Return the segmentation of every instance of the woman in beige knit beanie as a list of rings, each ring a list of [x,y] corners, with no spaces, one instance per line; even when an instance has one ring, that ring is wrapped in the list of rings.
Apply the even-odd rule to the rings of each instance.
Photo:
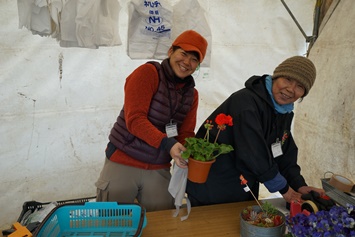
[[[295,56],[287,59],[275,68],[273,75],[252,76],[245,83],[245,87],[229,96],[206,120],[214,120],[219,113],[229,114],[233,119],[233,126],[226,132],[222,133],[218,136],[217,143],[225,143],[233,146],[234,151],[218,157],[212,166],[206,183],[199,184],[188,181],[186,192],[190,201],[193,206],[253,200],[251,192],[245,192],[245,187],[240,181],[240,175],[244,176],[251,191],[257,198],[259,193],[259,184],[263,183],[270,193],[278,192],[289,203],[302,200],[303,195],[313,191],[323,196],[326,192],[321,188],[308,186],[301,173],[301,169],[297,162],[298,149],[292,136],[291,129],[293,115],[294,102],[308,94],[316,79],[316,69],[313,63],[307,57]],[[202,124],[195,137],[204,137],[205,129]],[[215,130],[211,129],[209,138],[212,143],[217,135]]]
[[[312,61],[307,58],[300,56],[295,56],[287,59],[275,68],[272,78],[276,79],[280,77],[286,78],[294,81],[299,84],[299,89],[295,90],[295,92],[303,92],[305,93],[301,96],[302,98],[306,96],[313,85],[316,77],[316,69]]]

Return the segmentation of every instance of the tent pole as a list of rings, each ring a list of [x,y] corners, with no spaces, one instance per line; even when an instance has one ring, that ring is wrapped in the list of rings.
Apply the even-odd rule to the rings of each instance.
[[[307,36],[302,28],[290,10],[287,5],[284,1],[285,0],[281,0],[281,1],[288,12],[301,32],[305,38],[306,40],[306,42],[310,42],[313,37],[314,36]]]

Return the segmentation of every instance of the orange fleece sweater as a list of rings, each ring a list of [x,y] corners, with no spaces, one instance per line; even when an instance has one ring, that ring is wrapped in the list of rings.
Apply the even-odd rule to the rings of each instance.
[[[125,118],[127,127],[130,133],[144,141],[150,145],[158,149],[162,141],[167,135],[158,130],[148,119],[147,117],[150,106],[151,100],[158,88],[159,81],[158,72],[154,65],[148,63],[142,65],[135,70],[127,77],[124,89],[125,92],[124,103]],[[187,137],[192,137],[195,135],[194,131],[196,124],[198,101],[198,92],[195,88],[194,93],[194,99],[193,104],[182,125],[178,130],[179,135],[175,138],[182,144],[186,142],[183,140]],[[168,168],[172,165],[161,165],[145,163],[137,160],[130,156],[120,150],[117,149],[111,156],[110,160],[118,163],[144,169],[152,170],[166,168]],[[177,84],[177,89],[181,88],[184,84]]]

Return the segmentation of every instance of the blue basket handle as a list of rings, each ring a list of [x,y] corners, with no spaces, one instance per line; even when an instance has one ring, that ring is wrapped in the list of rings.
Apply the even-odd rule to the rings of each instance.
[[[101,207],[108,208],[117,207],[120,205],[116,202],[88,202],[84,203],[84,205],[85,207],[98,208],[97,203],[100,203],[100,209]]]
[[[121,206],[122,207],[137,206],[141,208],[143,210],[144,208],[138,203],[127,203],[109,202],[85,202],[87,203],[83,203],[85,207],[98,208],[97,203],[101,204],[100,205],[99,207],[108,208],[112,208]]]

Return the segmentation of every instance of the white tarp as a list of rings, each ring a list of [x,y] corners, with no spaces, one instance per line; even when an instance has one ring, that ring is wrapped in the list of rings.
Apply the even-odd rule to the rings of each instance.
[[[122,45],[113,47],[101,47],[97,49],[67,48],[60,47],[55,39],[36,35],[25,29],[20,29],[16,1],[4,0],[0,2],[0,50],[0,97],[1,101],[0,114],[0,142],[1,146],[0,163],[0,227],[8,228],[17,218],[25,201],[34,200],[42,202],[94,196],[96,191],[94,184],[103,165],[105,148],[111,127],[123,103],[123,87],[125,79],[132,70],[148,60],[131,60],[127,55],[128,0],[119,1],[122,8],[119,14],[119,34],[122,40]],[[243,87],[244,81],[252,75],[270,73],[285,58],[295,55],[304,55],[308,49],[305,39],[280,1],[270,0],[225,0],[221,1],[207,0],[199,0],[200,5],[206,10],[206,16],[212,32],[211,59],[210,67],[203,67],[195,73],[197,89],[200,93],[200,102],[198,114],[199,125],[211,111],[233,92]],[[287,4],[307,34],[312,35],[314,0],[287,0]],[[333,28],[352,27],[348,20]],[[349,44],[354,51],[354,44],[351,40]],[[173,5],[179,0],[170,0]],[[350,129],[353,135],[354,125]],[[338,81],[343,76],[337,76]]]

